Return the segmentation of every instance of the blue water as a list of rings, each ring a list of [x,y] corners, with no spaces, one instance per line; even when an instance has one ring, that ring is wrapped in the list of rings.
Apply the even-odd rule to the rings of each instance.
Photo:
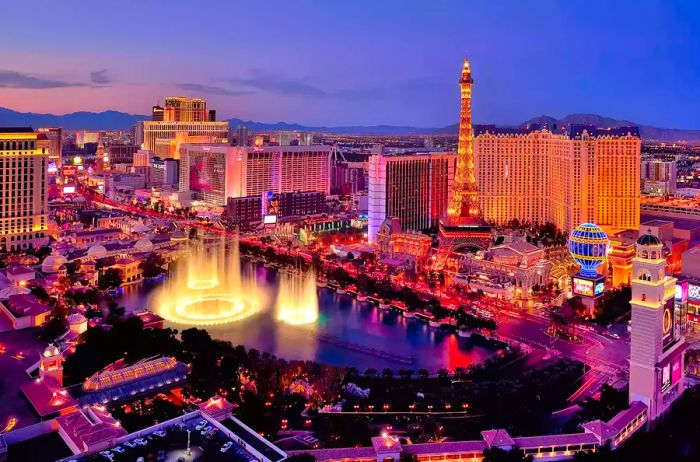
[[[481,362],[496,353],[493,346],[477,338],[471,339],[460,338],[456,334],[431,327],[425,322],[415,319],[406,319],[392,310],[382,310],[367,302],[358,302],[350,295],[339,295],[329,289],[319,289],[319,319],[313,326],[291,326],[277,321],[270,306],[251,317],[237,323],[207,328],[213,337],[272,353],[282,358],[312,360],[327,364],[356,367],[362,371],[368,368],[418,369],[425,368],[434,371],[440,368],[452,369]],[[149,303],[160,281],[149,281],[125,288],[118,301],[130,311],[146,307],[157,312]],[[260,286],[274,294],[277,286],[277,277],[275,272],[258,267],[256,272]],[[375,349],[375,353],[359,352],[351,344]],[[376,355],[377,351],[386,352],[394,356],[390,358],[383,358]],[[166,323],[166,326],[182,330],[189,326]]]

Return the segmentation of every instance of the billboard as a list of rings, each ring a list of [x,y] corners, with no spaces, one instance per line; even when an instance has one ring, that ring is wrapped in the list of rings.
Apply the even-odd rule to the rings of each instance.
[[[53,174],[57,173],[58,169],[57,164],[55,161],[50,161],[48,162],[47,171],[48,173]]]
[[[63,188],[63,193],[66,194],[74,194],[76,191],[75,185],[65,185]]]
[[[595,287],[594,294],[596,297],[602,294],[605,290],[605,283],[603,282],[596,282]]]
[[[590,297],[594,296],[594,285],[593,281],[588,280],[577,277],[573,277],[573,293],[577,295],[581,295]]]
[[[272,224],[276,224],[277,222],[277,216],[275,215],[265,215],[263,218],[263,223],[266,225]]]
[[[672,381],[671,380],[671,364],[669,363],[661,369],[661,391],[663,392],[667,390],[671,385]]]
[[[675,300],[679,302],[686,302],[688,299],[688,281],[678,281],[675,286]]]
[[[77,168],[74,166],[66,166],[62,167],[62,172],[63,176],[75,176],[77,172]]]
[[[697,285],[697,283],[688,282],[688,287],[687,296],[688,300],[700,303],[700,285]]]
[[[680,355],[674,359],[671,363],[671,378],[673,384],[677,383],[681,380],[682,376],[682,356]]]

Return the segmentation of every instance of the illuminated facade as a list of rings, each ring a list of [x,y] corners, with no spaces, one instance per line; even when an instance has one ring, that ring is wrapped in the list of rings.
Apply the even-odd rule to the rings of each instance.
[[[439,221],[440,227],[440,235],[444,249],[457,245],[466,244],[482,248],[487,248],[491,240],[491,229],[481,218],[478,188],[476,179],[474,155],[474,133],[472,125],[471,102],[473,81],[469,61],[465,58],[459,83],[460,89],[460,116],[458,142],[457,162],[454,179],[454,185],[445,217]]]
[[[481,209],[485,220],[502,225],[516,218],[521,223],[552,223],[565,232],[571,231],[579,222],[596,222],[610,233],[626,229],[638,229],[640,216],[640,168],[641,142],[637,128],[599,129],[588,126],[572,125],[567,133],[553,131],[534,125],[525,129],[499,129],[494,126],[480,126],[476,128],[475,147],[475,160]]]
[[[62,128],[57,127],[55,128],[38,128],[37,132],[42,133],[47,137],[48,143],[48,170],[50,174],[55,174],[62,165],[62,145],[63,141]]]
[[[374,242],[382,224],[388,218],[399,218],[402,229],[418,231],[437,225],[448,203],[451,193],[457,157],[454,153],[437,153],[394,155],[386,155],[377,153],[370,156],[369,163],[368,212],[369,218],[369,229],[368,234],[370,242]]]
[[[143,124],[143,149],[154,151],[159,143],[166,143],[170,140],[175,140],[179,133],[185,133],[189,136],[202,137],[200,136],[210,137],[209,142],[218,142],[225,145],[228,144],[229,128],[228,122],[189,122],[145,121]]]
[[[49,143],[45,134],[34,132],[29,126],[19,128],[0,128],[0,192],[4,192],[0,197],[0,249],[7,250],[25,249],[31,247],[40,247],[49,243],[46,235],[48,227],[47,218],[48,207],[47,198],[47,168],[49,149]]]
[[[166,97],[164,106],[154,106],[152,112],[154,121],[177,122],[211,122],[215,121],[215,111],[207,111],[207,105],[206,100],[200,98],[172,97]]]
[[[655,159],[642,161],[641,166],[641,171],[642,189],[645,194],[661,196],[675,193],[676,189],[677,166],[675,161],[664,161]]]
[[[630,402],[641,401],[649,407],[649,419],[653,421],[667,410],[673,401],[682,395],[683,389],[685,340],[683,335],[680,316],[676,316],[675,299],[677,279],[666,275],[666,260],[663,254],[663,243],[651,233],[646,233],[639,238],[636,245],[637,255],[633,260],[632,297],[630,376],[629,384]]]
[[[260,196],[263,192],[284,193],[296,191],[330,193],[330,174],[331,146],[308,146],[231,147],[227,146],[187,144],[181,147],[180,172],[180,191],[192,191],[193,198],[221,206],[226,205],[228,197]]]

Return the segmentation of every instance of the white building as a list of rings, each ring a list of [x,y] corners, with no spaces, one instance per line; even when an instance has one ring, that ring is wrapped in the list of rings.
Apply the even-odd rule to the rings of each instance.
[[[685,338],[682,333],[680,316],[676,316],[675,304],[676,278],[665,275],[666,261],[663,252],[663,243],[651,233],[641,235],[637,242],[636,247],[637,256],[633,259],[632,280],[632,305],[629,394],[630,402],[640,401],[648,406],[650,420],[654,420],[666,411],[669,407],[683,392]]]
[[[674,194],[676,190],[677,166],[675,161],[664,161],[655,159],[653,160],[646,160],[641,162],[641,170],[642,190],[645,194],[654,195],[665,195]]]

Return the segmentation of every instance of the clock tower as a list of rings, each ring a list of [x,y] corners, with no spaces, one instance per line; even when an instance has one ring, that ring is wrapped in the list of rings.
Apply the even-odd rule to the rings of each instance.
[[[631,282],[632,294],[631,303],[632,307],[629,400],[645,402],[649,409],[649,420],[653,421],[667,410],[671,403],[682,394],[684,378],[684,361],[683,357],[686,346],[681,327],[681,320],[677,319],[675,307],[675,291],[676,279],[665,274],[666,262],[661,241],[649,232],[641,236],[636,243],[636,256],[632,260],[632,275]]]

